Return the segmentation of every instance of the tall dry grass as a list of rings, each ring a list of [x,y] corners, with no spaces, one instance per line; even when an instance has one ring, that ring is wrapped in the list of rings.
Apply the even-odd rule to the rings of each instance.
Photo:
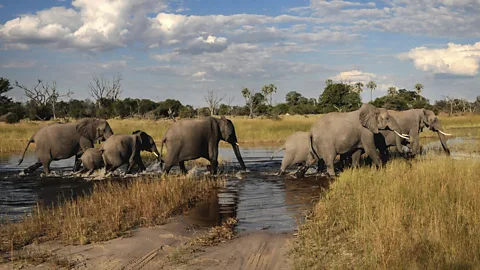
[[[93,193],[89,196],[81,197],[52,208],[38,205],[30,215],[17,223],[5,223],[0,226],[0,253],[35,242],[42,242],[52,240],[58,240],[67,244],[81,244],[112,239],[126,233],[130,230],[139,226],[149,226],[163,223],[174,214],[179,213],[189,207],[195,202],[204,198],[214,189],[224,185],[224,178],[214,180],[206,178],[200,179],[195,179],[184,177],[170,177],[164,178],[148,176],[124,182],[102,182],[95,185]]]
[[[300,228],[298,240],[295,249],[295,265],[297,269],[344,269],[348,268],[381,269],[472,269],[480,266],[480,160],[455,160],[444,157],[429,157],[422,160],[414,161],[412,166],[402,160],[395,160],[386,168],[378,171],[374,169],[347,170],[337,179],[323,195],[323,199],[315,207],[310,221]]]

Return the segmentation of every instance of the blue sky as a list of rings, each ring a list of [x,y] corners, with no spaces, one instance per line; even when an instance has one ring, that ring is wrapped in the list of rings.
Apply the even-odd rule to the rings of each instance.
[[[411,89],[416,82],[424,84],[423,94],[432,101],[448,96],[472,100],[479,96],[480,34],[480,0],[406,0],[350,1],[340,0],[280,1],[154,0],[47,0],[5,0],[0,3],[0,76],[31,87],[39,79],[57,82],[57,88],[64,92],[71,90],[78,99],[89,98],[88,84],[95,75],[113,76],[118,73],[122,74],[123,97],[149,98],[155,100],[174,98],[185,104],[205,106],[204,95],[214,89],[220,96],[235,97],[233,104],[242,104],[241,88],[246,87],[259,91],[263,85],[273,83],[279,87],[273,102],[283,102],[288,91],[297,91],[308,97],[318,97],[323,90],[325,80],[359,82],[375,81],[379,87],[374,91],[374,97],[385,95],[389,86]],[[18,100],[25,101],[21,89],[14,89],[11,94]],[[369,100],[369,92],[366,88],[362,96],[365,102]]]

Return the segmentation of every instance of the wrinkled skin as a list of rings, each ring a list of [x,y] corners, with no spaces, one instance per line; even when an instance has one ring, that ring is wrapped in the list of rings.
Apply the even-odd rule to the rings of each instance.
[[[278,149],[275,153],[273,153],[271,159],[277,153],[285,149],[285,151],[280,170],[279,175],[283,175],[288,167],[293,164],[313,164],[315,161],[313,154],[310,150],[310,145],[309,132],[295,132],[287,138],[282,148]],[[308,167],[304,167],[299,169],[295,173],[297,177],[303,177]],[[317,164],[317,172],[321,169],[321,165],[319,161]]]
[[[167,153],[164,162],[164,170],[167,175],[173,166],[179,164],[182,173],[187,174],[184,162],[200,158],[204,158],[210,161],[210,172],[216,175],[218,166],[218,145],[221,140],[230,143],[239,162],[243,170],[247,170],[240,152],[234,126],[231,121],[222,116],[221,118],[209,117],[202,119],[185,119],[175,122],[171,126],[166,132],[162,141],[162,150],[165,143]]]
[[[132,135],[120,135],[116,134],[107,139],[100,149],[105,166],[106,172],[112,172],[124,164],[128,164],[126,173],[130,174],[135,164],[138,165],[141,171],[146,169],[140,154],[141,151],[147,151],[155,154],[159,158],[160,156],[155,143],[152,137],[143,131],[137,130],[132,133]]]
[[[310,133],[311,148],[318,160],[323,159],[327,167],[327,172],[332,178],[335,174],[334,169],[334,161],[337,154],[351,154],[359,150],[363,149],[372,160],[377,167],[381,167],[382,163],[375,147],[374,134],[378,134],[380,130],[390,129],[399,132],[399,127],[394,118],[390,116],[387,110],[375,107],[369,104],[363,104],[360,109],[352,112],[342,113],[336,112],[327,114],[319,118],[312,127]],[[396,140],[398,146],[401,146],[401,139]]]
[[[94,148],[88,148],[82,155],[80,159],[84,168],[81,170],[81,174],[82,173],[88,172],[88,175],[91,175],[94,171],[103,167],[104,163],[100,149]]]
[[[87,118],[82,120],[77,123],[68,123],[62,124],[58,123],[43,127],[34,134],[29,141],[18,164],[22,164],[25,153],[32,142],[36,144],[35,152],[38,160],[35,164],[24,170],[25,173],[30,173],[43,166],[45,174],[49,174],[50,170],[49,166],[52,161],[66,159],[75,156],[74,172],[78,170],[80,166],[79,158],[87,148],[93,148],[96,141],[104,141],[113,135],[113,131],[106,120],[100,119]]]

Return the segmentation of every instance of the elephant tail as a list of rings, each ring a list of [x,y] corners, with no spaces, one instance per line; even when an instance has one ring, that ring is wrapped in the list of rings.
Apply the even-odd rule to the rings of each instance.
[[[321,159],[318,154],[316,150],[315,149],[313,141],[313,136],[310,132],[309,136],[309,140],[311,151],[313,152],[314,156],[314,158],[317,158],[317,161],[320,161]]]
[[[283,146],[283,147],[275,151],[272,155],[270,159],[272,160],[276,154],[284,150],[285,150],[285,146]]]
[[[33,137],[31,138],[30,138],[22,155],[22,156],[17,165],[19,165],[23,162],[24,156],[30,144],[30,143],[35,142],[34,139],[34,137]]]
[[[166,137],[165,135],[162,139],[161,144],[160,151],[159,155],[160,153],[160,168],[163,170],[164,161],[162,157],[163,153],[163,147],[166,142]]]

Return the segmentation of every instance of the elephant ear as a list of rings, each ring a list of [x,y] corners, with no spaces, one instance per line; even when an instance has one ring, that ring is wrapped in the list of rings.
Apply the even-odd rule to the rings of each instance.
[[[377,114],[377,108],[369,104],[363,104],[361,108],[360,109],[359,119],[361,124],[372,132],[376,134],[380,131],[378,131]]]
[[[97,119],[87,118],[88,119],[84,119],[77,123],[76,128],[77,131],[80,135],[93,141],[96,139],[97,135],[97,131],[98,121]]]

